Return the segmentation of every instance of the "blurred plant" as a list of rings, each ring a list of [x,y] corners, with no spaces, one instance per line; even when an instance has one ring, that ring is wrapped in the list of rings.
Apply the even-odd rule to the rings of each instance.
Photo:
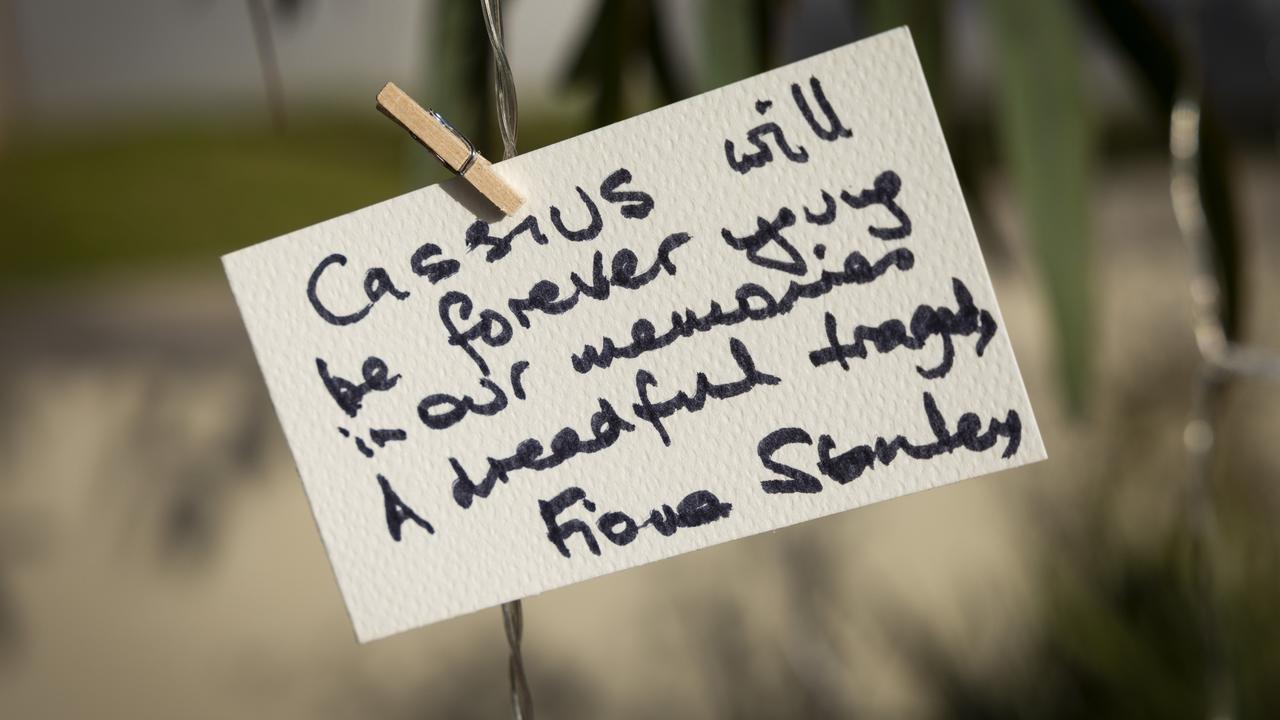
[[[1205,599],[1199,578],[1196,529],[1188,520],[1189,506],[1174,498],[1172,520],[1135,535],[1129,527],[1135,519],[1121,510],[1136,481],[1167,497],[1171,484],[1156,462],[1124,459],[1161,457],[1161,434],[1180,404],[1161,389],[1187,373],[1183,367],[1162,367],[1133,383],[1140,388],[1122,400],[1123,432],[1109,433],[1101,455],[1115,459],[1104,476],[1090,479],[1075,512],[1068,517],[1050,507],[1038,508],[1044,537],[1035,561],[1040,612],[1025,646],[1003,661],[998,672],[980,672],[933,636],[919,630],[922,624],[912,617],[891,624],[911,666],[946,718],[1185,718],[1226,717],[1214,714],[1215,677],[1206,670],[1218,662],[1216,643],[1206,625]],[[1243,441],[1216,497],[1225,530],[1207,561],[1231,566],[1243,560],[1245,568],[1227,574],[1218,588],[1218,608],[1229,621],[1212,632],[1222,633],[1238,720],[1271,718],[1280,703],[1280,625],[1273,611],[1280,599],[1280,558],[1271,529],[1275,505],[1250,499],[1252,478],[1275,473],[1267,447]]]
[[[286,123],[286,111],[282,75],[276,50],[275,30],[272,21],[273,14],[282,21],[294,21],[306,7],[314,3],[309,0],[247,0],[247,5],[268,107],[276,131],[284,130]]]
[[[444,720],[486,720],[510,717],[507,682],[499,667],[490,661],[501,653],[488,648],[463,648],[450,662],[450,672],[436,674],[406,690],[390,691],[384,679],[365,677],[366,671],[359,667],[342,666],[334,669],[328,686],[331,693],[316,716],[339,718],[378,718],[382,720],[421,720],[425,718],[440,718]],[[538,716],[555,718],[570,717],[602,717],[602,703],[594,688],[584,682],[572,669],[550,659],[544,659],[536,669],[535,682],[538,688]],[[606,714],[615,718],[620,714],[615,710]]]
[[[435,13],[431,21],[436,30],[426,45],[428,50],[424,60],[428,85],[424,97],[430,98],[428,105],[440,113],[465,136],[474,141],[480,151],[490,157],[501,157],[494,93],[489,90],[493,85],[488,39],[479,4],[474,0],[440,0],[435,5]],[[410,151],[414,169],[415,183],[428,178],[442,178],[448,176],[431,154],[414,143]]]
[[[0,668],[15,655],[24,636],[16,590],[8,575],[16,568],[29,563],[42,552],[48,540],[43,514],[39,509],[12,502],[11,498],[0,496],[0,530]],[[13,487],[0,480],[0,489],[17,496]]]
[[[780,64],[780,40],[792,0],[703,0],[700,6],[701,55],[700,59],[703,64],[703,89],[713,89],[757,74]]]
[[[1160,457],[1133,424],[1139,413],[1169,402],[1168,386],[1181,386],[1189,372],[1153,372],[1120,384],[1149,394],[1122,402],[1110,438],[1108,476],[1093,479],[1080,523],[1049,526],[1042,563],[1042,626],[1004,677],[983,677],[908,619],[900,623],[901,647],[949,717],[1202,717],[1208,702],[1203,616],[1188,568],[1186,525],[1167,528],[1153,541],[1137,545],[1117,531],[1108,510],[1139,471],[1124,456]],[[59,238],[60,243],[10,243],[0,273],[12,277],[106,258],[121,265],[178,250],[206,257],[393,194],[398,134],[379,126],[291,128],[288,137],[212,134],[162,136],[11,156],[0,178],[0,215],[24,238]],[[1095,289],[1089,196],[1098,141],[1084,87],[1082,11],[1104,31],[1109,47],[1126,60],[1149,101],[1152,126],[1162,136],[1180,85],[1193,70],[1163,21],[1143,0],[985,0],[986,21],[996,61],[996,139],[1022,208],[1030,248],[1050,302],[1063,395],[1077,412],[1087,408],[1095,355]],[[599,3],[565,73],[565,85],[592,92],[588,123],[597,127],[688,95],[691,76],[701,88],[720,86],[782,63],[784,31],[799,3],[782,0],[702,0],[696,9],[699,72],[680,73],[668,34],[670,4],[656,0],[611,0]],[[258,402],[232,402],[233,425],[210,437],[196,437],[171,421],[173,379],[156,376],[146,385],[155,398],[123,434],[152,455],[118,459],[117,474],[139,476],[128,504],[145,509],[159,546],[191,555],[207,547],[228,489],[225,477],[243,477],[259,461],[270,412]],[[714,606],[705,624],[710,688],[721,693],[728,716],[829,715],[844,711],[836,679],[811,670],[834,652],[821,632],[833,614],[819,586],[826,568],[808,547],[789,556],[791,637],[771,666],[752,651],[734,608]],[[1243,717],[1263,717],[1280,705],[1280,626],[1273,611],[1280,600],[1280,564],[1268,504],[1255,502],[1243,485],[1276,474],[1260,460],[1234,458],[1219,504],[1231,533],[1219,551],[1244,565],[1223,578],[1224,634]],[[488,42],[475,0],[437,0],[426,65],[430,103],[492,157],[499,146],[492,92]],[[963,184],[984,235],[981,139],[960,124],[947,57],[955,29],[944,0],[851,0],[847,5],[874,29],[909,25]],[[1211,107],[1206,107],[1201,130],[1200,184],[1223,296],[1222,311],[1230,338],[1240,335],[1243,252],[1233,206],[1229,140]],[[249,0],[272,117],[283,123],[284,103],[269,21],[295,16],[306,0]],[[442,690],[459,716],[473,710],[478,685],[465,681]],[[0,645],[15,628],[3,585],[8,557],[0,557]],[[415,145],[409,157],[423,176],[444,177],[435,160]],[[190,228],[180,247],[165,232],[177,224]],[[134,472],[136,465],[159,469],[163,484]],[[76,213],[65,213],[62,197],[84,197]],[[191,216],[215,216],[219,223],[189,223]],[[190,186],[205,188],[194,206]],[[499,685],[502,673],[482,671]]]
[[[663,4],[657,0],[615,0],[600,3],[595,16],[583,38],[565,79],[567,86],[591,89],[594,95],[590,119],[593,127],[600,127],[633,115],[644,103],[637,97],[642,89],[634,78],[651,76],[651,93],[659,104],[667,104],[686,96],[674,70],[674,62],[664,29]]]
[[[841,598],[833,583],[848,569],[837,567],[837,563],[848,565],[847,556],[838,560],[822,542],[815,526],[788,529],[778,546],[779,556],[770,562],[783,572],[779,582],[782,626],[768,636],[748,622],[730,596],[705,593],[692,603],[697,610],[687,618],[693,641],[704,656],[702,682],[714,699],[718,717],[734,720],[762,720],[781,717],[802,718],[855,717],[862,713],[853,701],[847,660],[832,631],[843,620],[841,609],[848,598]]]
[[[1035,262],[1047,292],[1058,351],[1057,356],[1061,385],[1069,410],[1078,415],[1084,413],[1093,372],[1094,344],[1092,251],[1089,194],[1096,132],[1086,113],[1082,75],[1084,45],[1070,0],[986,0],[988,26],[996,53],[997,131],[1005,168],[1012,178]],[[984,159],[976,147],[981,141],[952,115],[946,34],[955,25],[946,21],[946,12],[953,4],[940,0],[852,0],[852,4],[878,31],[906,25],[911,31],[941,121],[948,136],[956,170],[981,236],[987,237],[986,247],[991,250],[994,225],[990,220],[979,177]]]
[[[1021,204],[1030,248],[1048,298],[1063,392],[1072,409],[1085,410],[1096,347],[1089,198],[1097,131],[1088,115],[1081,71],[1085,48],[1078,11],[1087,11],[1105,33],[1111,47],[1128,61],[1151,103],[1152,128],[1163,134],[1179,77],[1187,73],[1183,55],[1148,0],[985,0],[987,26],[996,58],[997,119],[994,137]],[[697,69],[682,69],[672,46],[673,6],[660,0],[613,0],[597,4],[564,73],[564,84],[591,93],[587,119],[560,115],[550,122],[527,113],[522,125],[522,149],[531,149],[581,130],[613,122],[651,106],[678,100],[694,90],[723,85],[786,61],[787,30],[803,8],[793,0],[703,0],[685,11],[697,20]],[[850,14],[873,31],[904,24],[911,29],[974,218],[988,251],[997,249],[981,177],[991,161],[987,128],[960,117],[948,49],[956,45],[958,3],[941,0],[849,0],[822,5],[825,12]],[[491,71],[481,14],[474,0],[438,0],[427,7],[432,34],[423,61],[430,87],[420,94],[490,156],[497,156],[498,140],[492,93],[474,91],[490,85]],[[1229,163],[1230,145],[1212,108],[1206,108],[1201,173],[1208,218],[1218,250],[1228,329],[1234,338],[1240,329],[1241,265]],[[307,0],[247,0],[273,118],[284,121],[284,101],[274,49],[272,21],[291,22],[316,4]],[[407,153],[416,186],[448,176],[429,155],[415,146]],[[59,249],[7,248],[10,253],[35,253],[47,265],[75,263],[55,256]],[[227,250],[247,241],[229,234],[216,250]],[[288,226],[256,234],[250,240],[287,230]],[[75,259],[82,248],[72,247],[65,253]],[[31,212],[22,208],[16,216],[25,220]]]
[[[12,0],[0,0],[0,151],[4,150],[9,141],[9,136],[21,113],[23,97],[22,79],[25,74],[21,69],[22,55],[18,40],[16,15]]]
[[[1083,47],[1073,10],[1065,0],[1026,3],[1013,0],[989,0],[991,27],[999,50],[1000,134],[1022,203],[1036,260],[1048,292],[1058,344],[1063,391],[1073,411],[1085,408],[1093,355],[1091,246],[1088,196],[1094,133],[1085,113],[1081,70]],[[597,126],[626,117],[633,110],[627,106],[627,81],[636,65],[646,58],[655,70],[662,101],[682,96],[670,81],[675,75],[652,1],[637,1],[604,3],[569,76],[598,89],[593,121]],[[793,3],[763,0],[704,0],[699,7],[704,87],[718,87],[779,65],[781,40]],[[851,4],[878,29],[909,25],[943,120],[951,127],[944,72],[946,3],[938,0],[866,0]],[[977,212],[977,222],[987,236],[993,228],[977,192],[980,157],[969,142],[953,142],[958,175]]]
[[[134,363],[155,368],[133,381],[139,382],[138,400],[114,429],[118,434],[114,453],[106,459],[101,489],[102,505],[118,501],[124,543],[155,550],[160,560],[185,569],[196,568],[213,553],[238,490],[264,482],[267,451],[276,432],[271,407],[248,366],[248,357],[216,352],[205,339],[188,338],[169,347],[131,347],[127,352]],[[203,406],[209,416],[189,412],[193,405]]]
[[[247,0],[249,13],[259,62],[263,77],[264,90],[273,123],[278,131],[285,127],[285,111],[282,81],[270,16],[264,0]],[[287,6],[293,8],[293,2]]]
[[[1170,576],[1173,558],[1118,547],[1097,538],[1063,537],[1042,565],[1055,569],[1043,581],[1044,613],[1028,645],[1001,663],[999,673],[978,671],[961,654],[919,629],[923,624],[906,617],[893,624],[900,648],[941,717],[999,720],[1005,718],[1124,718],[1145,717],[1203,719],[1207,708],[1202,674],[1203,658],[1194,622],[1195,608],[1190,590]]]
[[[1200,73],[1200,68],[1188,67],[1185,48],[1178,47],[1169,28],[1138,0],[1083,0],[1082,4],[1090,9],[1139,80],[1157,127],[1161,128],[1163,144],[1167,148],[1169,126],[1167,121],[1176,100],[1180,84]],[[1213,105],[1206,105],[1201,109],[1199,181],[1210,238],[1220,262],[1217,271],[1222,293],[1220,308],[1229,339],[1238,340],[1243,324],[1241,305],[1244,292],[1239,229],[1233,199],[1236,195],[1230,164],[1230,143]]]
[[[1036,543],[1031,549],[1033,620],[981,662],[894,598],[880,599],[871,616],[914,680],[913,689],[931,705],[928,717],[995,720],[1075,718],[1122,719],[1146,717],[1197,720],[1210,716],[1212,675],[1205,673],[1214,651],[1203,626],[1205,600],[1198,583],[1195,531],[1168,472],[1182,464],[1170,448],[1170,419],[1180,413],[1185,399],[1167,393],[1168,385],[1182,383],[1191,370],[1187,356],[1169,356],[1125,379],[1094,452],[1102,458],[1097,475],[1080,478],[1068,514],[1047,497],[1034,506]],[[688,615],[693,641],[705,654],[704,681],[722,717],[744,720],[775,717],[857,717],[871,712],[856,703],[859,684],[835,629],[855,626],[847,609],[866,597],[843,595],[832,580],[847,574],[848,556],[824,550],[819,533],[795,527],[776,536],[782,556],[764,563],[781,569],[785,578],[773,586],[783,593],[772,616],[784,620],[774,637],[751,625],[728,596],[702,596],[703,613]],[[1227,658],[1236,693],[1237,720],[1270,719],[1280,703],[1280,620],[1274,612],[1280,600],[1280,557],[1274,531],[1275,498],[1259,497],[1255,478],[1275,477],[1277,464],[1269,448],[1240,422],[1216,498],[1225,528],[1213,559],[1229,568],[1220,587]],[[983,595],[984,618],[998,611],[999,595]],[[1135,519],[1132,509],[1136,497],[1147,513]]]
[[[955,170],[980,242],[989,263],[1007,259],[1009,249],[992,216],[991,201],[983,182],[984,173],[995,170],[996,160],[990,129],[965,118],[955,107],[955,78],[947,58],[952,43],[947,31],[952,20],[948,13],[953,4],[937,0],[850,0],[850,5],[874,31],[881,32],[904,26],[910,30],[934,106],[947,139]]]
[[[1153,546],[1134,547],[1105,526],[1107,491],[1124,483],[1100,483],[1091,524],[1051,539],[1053,557],[1045,558],[1045,627],[1027,652],[1026,672],[1012,682],[975,677],[962,659],[951,657],[925,635],[903,638],[916,665],[951,717],[1202,717],[1211,707],[1212,643],[1206,641],[1204,602],[1184,550],[1196,531],[1183,521]],[[1159,22],[1136,0],[1039,0],[987,0],[985,7],[996,58],[997,133],[1048,299],[1057,343],[1062,391],[1070,411],[1079,416],[1087,409],[1096,354],[1094,278],[1090,208],[1097,133],[1089,115],[1083,76],[1085,49],[1079,11],[1091,11],[1106,30],[1115,50],[1130,62],[1152,101],[1154,127],[1164,127],[1180,83],[1191,71]],[[701,5],[704,76],[709,86],[719,86],[777,65],[778,35],[787,3],[705,0]],[[800,715],[819,715],[824,695],[803,692],[805,676],[761,671],[740,644],[739,628],[728,612],[721,612],[722,621],[708,625],[708,646],[718,650],[712,665],[726,675],[724,705],[732,717],[762,717],[781,705]],[[977,186],[976,157],[954,139],[945,61],[946,2],[924,0],[868,0],[852,3],[880,30],[906,23],[911,29],[942,120],[952,137],[958,173],[971,199]],[[1210,111],[1203,126],[1200,179],[1224,297],[1222,312],[1231,338],[1240,330],[1240,260],[1226,139]],[[600,89],[595,119],[598,125],[624,117],[624,64],[645,45],[620,43],[623,11],[612,4],[602,10],[573,74],[580,79],[589,60],[596,71],[588,77]],[[1234,588],[1227,600],[1249,617],[1280,594],[1275,573],[1248,576],[1262,585]],[[1276,707],[1254,669],[1244,673],[1244,717],[1259,716],[1259,708]],[[1278,624],[1262,621],[1268,637]],[[1256,645],[1244,657],[1263,657]],[[665,69],[663,54],[653,61]]]
[[[1058,345],[1058,362],[1069,409],[1079,414],[1086,403],[1094,356],[1093,297],[1098,285],[1093,281],[1089,200],[1094,142],[1092,128],[1086,115],[1082,79],[1083,47],[1077,21],[1067,0],[987,0],[997,58],[1001,136],[1007,162],[1022,208],[1032,249],[1048,294]]]

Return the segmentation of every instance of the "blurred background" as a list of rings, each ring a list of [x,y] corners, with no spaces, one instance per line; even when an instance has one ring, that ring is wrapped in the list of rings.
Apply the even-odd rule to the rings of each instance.
[[[503,5],[519,99],[522,152],[904,23],[913,30],[1051,459],[555,591],[526,601],[525,661],[540,716],[562,718],[1056,718],[1280,717],[1280,385],[1233,372],[1224,340],[1280,350],[1280,0],[699,0],[514,0]],[[450,119],[490,157],[499,157],[488,52],[478,1],[344,3],[333,0],[0,0],[0,718],[509,717],[505,641],[497,608],[362,646],[357,645],[218,261],[218,255],[442,179],[445,171],[373,107],[377,89],[393,80]],[[1199,143],[1181,146],[1200,191],[1180,228],[1170,196],[1170,111],[1182,90],[1203,86]]]

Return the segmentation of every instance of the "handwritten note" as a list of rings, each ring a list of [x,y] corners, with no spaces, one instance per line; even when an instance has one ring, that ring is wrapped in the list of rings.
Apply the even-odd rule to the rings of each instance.
[[[909,35],[899,29],[499,164],[496,169],[530,198],[516,217],[496,218],[457,180],[411,193],[226,256],[225,266],[361,641],[697,549],[1046,457]]]

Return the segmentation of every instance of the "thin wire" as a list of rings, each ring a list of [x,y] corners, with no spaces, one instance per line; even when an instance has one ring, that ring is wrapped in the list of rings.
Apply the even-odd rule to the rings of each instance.
[[[485,25],[494,58],[497,117],[503,148],[503,160],[517,155],[517,97],[510,65],[504,49],[504,36],[500,0],[480,0]],[[514,720],[534,720],[534,712],[532,696],[527,680],[522,656],[523,614],[521,599],[502,604],[504,628],[509,648],[509,677],[512,712]]]
[[[464,176],[474,163],[477,155],[476,147],[466,136],[461,133],[439,113],[429,108],[425,111],[456,137],[467,148],[467,158],[456,168],[434,149],[429,146],[425,147],[442,165],[451,170],[457,175]]]
[[[523,621],[522,600],[516,600],[503,604],[502,609],[505,631],[510,650],[509,659],[509,678],[513,718],[517,720],[533,720],[534,713],[532,696],[525,675],[522,658],[521,645],[523,630]]]
[[[504,48],[504,36],[500,0],[480,0],[487,32],[494,57],[498,123],[503,145],[503,160],[508,159],[517,155],[517,98],[513,75]]]
[[[1199,178],[1201,159],[1200,139],[1201,117],[1201,91],[1198,80],[1190,80],[1186,84],[1172,110],[1170,121],[1170,148],[1172,160],[1171,194],[1175,216],[1192,263],[1191,293],[1193,304],[1193,318],[1196,342],[1203,361],[1232,374],[1280,380],[1280,356],[1229,340],[1221,316],[1221,288],[1217,273],[1223,262],[1217,253],[1217,244],[1213,242],[1202,198]]]
[[[1220,631],[1222,611],[1214,583],[1213,559],[1218,527],[1211,495],[1218,411],[1229,382],[1236,376],[1280,380],[1280,356],[1229,340],[1220,311],[1222,291],[1218,273],[1224,265],[1207,218],[1200,185],[1203,82],[1200,47],[1197,37],[1199,2],[1188,0],[1182,14],[1180,32],[1189,56],[1187,74],[1170,115],[1171,197],[1175,217],[1191,263],[1190,269],[1194,335],[1201,360],[1193,385],[1191,407],[1183,438],[1191,470],[1188,497],[1194,545],[1192,561],[1204,615],[1203,622],[1207,655],[1206,679],[1209,692],[1209,717],[1213,720],[1228,720],[1238,715],[1235,692]]]

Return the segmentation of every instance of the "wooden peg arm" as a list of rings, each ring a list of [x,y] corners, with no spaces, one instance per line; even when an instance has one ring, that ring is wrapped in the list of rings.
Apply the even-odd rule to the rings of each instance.
[[[458,133],[445,125],[435,116],[425,110],[393,83],[387,83],[377,95],[378,108],[403,127],[421,143],[435,152],[455,174],[463,169],[470,154],[468,146]],[[506,215],[510,215],[519,209],[525,199],[497,174],[488,160],[476,152],[473,160],[462,176]]]

